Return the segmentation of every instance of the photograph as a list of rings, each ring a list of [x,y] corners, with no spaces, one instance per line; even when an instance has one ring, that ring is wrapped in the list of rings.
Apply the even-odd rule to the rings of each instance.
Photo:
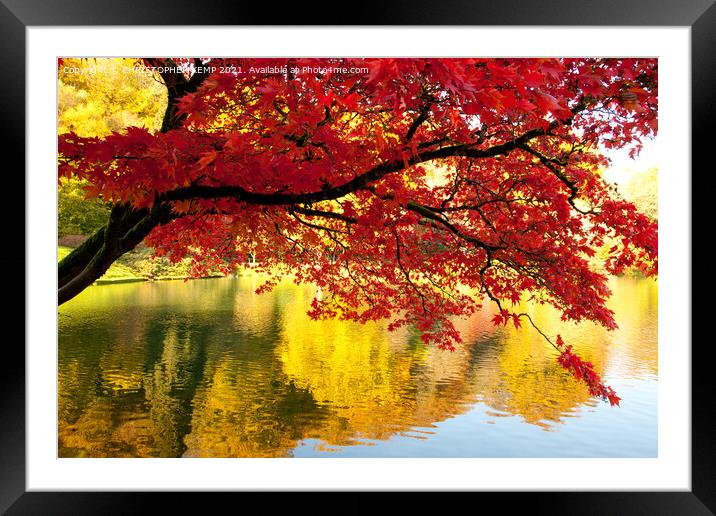
[[[659,458],[659,176],[665,151],[659,140],[659,56],[325,57],[99,56],[67,55],[56,59],[57,209],[57,458],[360,458]]]

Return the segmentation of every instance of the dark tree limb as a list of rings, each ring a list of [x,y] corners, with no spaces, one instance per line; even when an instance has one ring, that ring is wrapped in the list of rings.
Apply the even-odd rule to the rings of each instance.
[[[420,126],[423,122],[427,120],[429,114],[430,108],[430,104],[426,104],[421,110],[418,116],[414,120],[408,130],[405,136],[404,141],[406,144],[410,142]]]
[[[145,59],[150,65],[161,67],[159,73],[167,88],[167,108],[164,115],[160,132],[166,132],[181,125],[187,114],[178,115],[177,110],[177,100],[187,94],[195,92],[201,85],[208,75],[205,71],[200,59],[194,59],[194,66],[197,71],[188,79],[181,72],[173,70],[168,71],[164,71],[163,67],[170,68],[178,67],[173,60],[149,59]]]
[[[105,228],[106,227],[102,227],[58,263],[58,288],[62,287],[83,270],[87,264],[103,245]]]
[[[63,282],[58,289],[58,306],[76,296],[106,272],[115,260],[138,245],[149,233],[157,225],[170,221],[173,217],[168,206],[157,205],[151,211],[147,210],[135,211],[123,206],[113,208],[108,224],[93,236],[94,242],[90,249],[95,248],[100,241],[98,234],[102,236],[101,243],[84,267],[77,273],[70,275],[66,273],[63,277]],[[80,252],[83,258],[89,255],[88,251],[84,250]],[[74,271],[79,268],[80,260],[76,260]]]
[[[380,163],[371,169],[340,185],[327,187],[317,191],[301,193],[274,193],[252,192],[240,186],[220,186],[194,185],[169,191],[158,197],[160,201],[174,201],[196,199],[234,198],[238,201],[251,204],[274,205],[310,204],[315,202],[338,199],[356,191],[364,189],[370,184],[381,179],[389,174],[406,169],[406,162],[400,159]],[[508,154],[536,137],[548,134],[557,124],[553,122],[546,128],[537,128],[526,132],[512,140],[483,149],[476,148],[471,144],[461,144],[443,147],[435,150],[420,152],[407,160],[407,166],[449,157],[466,157],[476,159],[495,157]]]

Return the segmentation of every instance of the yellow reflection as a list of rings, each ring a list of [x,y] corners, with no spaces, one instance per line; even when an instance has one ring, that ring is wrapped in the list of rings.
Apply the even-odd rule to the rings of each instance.
[[[319,439],[330,446],[319,445],[319,450],[330,451],[332,445],[349,445],[360,439],[382,440],[417,426],[430,427],[434,423],[468,410],[477,392],[470,364],[472,346],[464,346],[453,352],[444,351],[419,344],[405,332],[389,334],[382,323],[368,323],[364,325],[333,320],[312,321],[305,314],[305,310],[294,309],[284,315],[282,335],[277,351],[285,372],[297,385],[309,391],[316,401],[330,408],[330,415],[304,437]],[[307,307],[313,295],[309,288],[295,294],[293,305]]]
[[[609,305],[614,312],[619,328],[614,332],[592,323],[585,322],[577,324],[560,321],[559,312],[545,305],[531,305],[515,309],[526,310],[542,330],[553,337],[558,333],[585,360],[593,364],[596,372],[609,384],[610,375],[630,378],[657,377],[657,284],[652,280],[628,277],[611,280],[613,295]],[[499,331],[502,346],[496,361],[485,370],[481,392],[482,399],[496,409],[521,416],[525,421],[549,428],[548,422],[557,422],[586,403],[593,403],[585,385],[578,383],[555,362],[556,352],[538,333],[528,326],[518,330],[509,325]]]
[[[551,429],[566,416],[573,416],[586,404],[593,404],[584,386],[575,382],[556,362],[556,353],[532,328],[493,327],[491,309],[482,310],[469,319],[454,321],[466,341],[454,353],[424,346],[408,329],[389,334],[384,323],[360,324],[334,320],[314,321],[305,315],[316,290],[284,281],[271,294],[255,295],[258,279],[249,275],[234,279],[93,287],[60,308],[59,406],[58,421],[60,456],[221,457],[288,457],[302,439],[317,439],[319,450],[328,451],[367,440],[384,440],[409,431],[418,427],[427,428],[471,409],[478,401],[486,404],[487,417],[518,416],[523,422]],[[620,329],[611,333],[596,325],[561,323],[555,310],[539,305],[525,308],[548,335],[560,334],[609,384],[610,377],[654,380],[657,373],[657,284],[650,280],[625,277],[612,281],[612,304]]]

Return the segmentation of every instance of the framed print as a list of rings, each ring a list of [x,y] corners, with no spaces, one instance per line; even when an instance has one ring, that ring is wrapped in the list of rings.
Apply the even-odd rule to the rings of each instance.
[[[186,491],[466,491],[486,497],[517,490],[531,510],[710,514],[714,506],[709,362],[691,336],[691,171],[709,148],[715,9],[709,1],[677,4],[644,1],[628,7],[545,4],[387,10],[378,19],[362,10],[349,26],[321,25],[297,15],[288,26],[266,25],[256,5],[239,17],[217,5],[159,7],[147,14],[77,1],[60,9],[38,2],[4,2],[2,9],[7,92],[3,99],[9,149],[26,148],[25,204],[24,250],[5,263],[25,270],[26,352],[11,354],[3,381],[2,507],[9,514],[135,512],[154,497],[186,509]],[[17,219],[18,209],[7,203],[5,215]]]

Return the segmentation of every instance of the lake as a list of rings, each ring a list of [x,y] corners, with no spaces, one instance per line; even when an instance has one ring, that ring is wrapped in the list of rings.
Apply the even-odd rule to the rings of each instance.
[[[623,398],[618,408],[594,398],[555,361],[556,351],[531,328],[494,327],[490,305],[469,319],[455,322],[465,341],[453,353],[424,345],[410,328],[388,333],[385,322],[362,324],[337,321],[314,321],[305,315],[316,288],[284,281],[268,294],[254,294],[262,279],[251,272],[235,278],[135,283],[93,286],[58,309],[58,457],[657,457],[657,318],[658,288],[655,280],[631,277],[614,278],[611,283],[618,330],[609,331],[590,323],[562,323],[557,312],[546,306],[530,307],[530,314],[548,335],[560,334]]]

